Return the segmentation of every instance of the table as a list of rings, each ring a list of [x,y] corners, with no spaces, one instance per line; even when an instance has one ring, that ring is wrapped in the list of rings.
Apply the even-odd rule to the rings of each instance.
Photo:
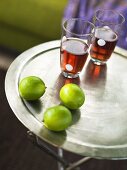
[[[8,102],[16,116],[30,131],[43,140],[57,147],[85,156],[94,158],[119,159],[127,159],[127,92],[126,88],[127,84],[127,60],[125,51],[121,53],[123,55],[113,53],[111,58],[106,65],[100,66],[94,65],[89,58],[79,78],[71,79],[64,78],[61,74],[59,59],[60,53],[59,46],[60,48],[60,41],[56,40],[36,46],[26,51],[17,57],[11,65],[7,72],[5,80],[5,90]],[[43,114],[46,108],[60,104],[59,95],[59,90],[65,83],[69,83],[71,82],[79,84],[86,94],[86,100],[84,105],[79,110],[73,111],[73,124],[65,131],[57,133],[50,131],[43,126]],[[22,78],[30,75],[34,75],[43,79],[47,87],[46,92],[42,98],[35,102],[28,102],[21,99],[18,90],[18,83]],[[120,49],[116,48],[118,53]]]

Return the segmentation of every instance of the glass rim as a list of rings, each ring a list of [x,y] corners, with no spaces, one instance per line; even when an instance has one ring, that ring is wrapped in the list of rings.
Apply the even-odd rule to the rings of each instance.
[[[65,29],[63,30],[73,35],[78,36],[87,36],[93,34],[92,32],[84,34],[79,34],[72,32],[67,29],[66,30],[65,24],[69,21],[74,21],[79,20],[85,22],[83,23],[87,23],[92,26],[93,29],[95,29],[95,25],[91,22],[87,20],[80,18],[71,18],[64,20],[64,22],[62,24],[62,28]]]
[[[106,11],[113,12],[115,14],[116,14],[120,16],[122,20],[121,23],[115,23],[111,22],[110,25],[120,25],[124,23],[125,21],[125,17],[119,12],[114,10],[104,9],[97,9],[99,10],[95,11],[95,16],[97,20],[103,23],[109,23],[102,20],[98,17],[97,16],[97,12],[101,11],[102,12]]]

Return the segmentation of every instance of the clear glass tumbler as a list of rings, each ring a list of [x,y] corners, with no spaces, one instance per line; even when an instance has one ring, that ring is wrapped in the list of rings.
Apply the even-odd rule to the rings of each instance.
[[[97,11],[96,10],[93,20],[93,24],[94,22],[95,28],[94,35],[92,39],[92,44],[90,50],[90,54],[91,58],[94,63],[94,64],[101,65],[105,64],[107,61],[111,56],[112,52],[113,52],[115,47],[118,40],[119,35],[121,31],[119,30],[122,29],[122,24],[124,23],[125,19],[123,15],[115,11],[111,10],[105,10],[101,9]]]
[[[92,23],[79,18],[73,18],[65,21],[62,26],[61,49],[60,47],[60,64],[62,73],[65,77],[70,78],[74,78],[78,77],[83,68],[88,56],[88,51],[91,39],[93,34],[94,26]]]

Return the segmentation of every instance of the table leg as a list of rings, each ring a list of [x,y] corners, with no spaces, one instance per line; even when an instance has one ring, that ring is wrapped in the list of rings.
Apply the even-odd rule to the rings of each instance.
[[[62,159],[63,157],[63,150],[60,148],[58,148],[58,154]],[[64,169],[63,165],[59,162],[58,163],[58,170],[64,170]]]
[[[73,170],[71,169],[76,170],[80,170],[79,166],[84,163],[93,158],[88,157],[85,157],[77,161],[72,163],[73,164],[69,164],[71,165],[65,169],[68,170]]]
[[[90,157],[86,157],[81,159],[77,161],[72,163],[68,163],[63,157],[63,150],[60,148],[58,148],[58,154],[50,148],[40,139],[30,131],[26,132],[28,133],[29,140],[30,139],[33,143],[34,144],[39,148],[48,154],[56,159],[58,163],[58,170],[80,170],[79,166],[85,162],[91,159]]]
[[[63,167],[68,167],[69,165],[69,164],[66,160],[62,159],[64,158],[60,156],[53,150],[44,142],[30,131],[28,131],[27,134],[28,134],[28,138],[32,141],[32,143],[38,147],[39,149],[43,150],[43,151],[51,156],[59,162],[60,162]]]

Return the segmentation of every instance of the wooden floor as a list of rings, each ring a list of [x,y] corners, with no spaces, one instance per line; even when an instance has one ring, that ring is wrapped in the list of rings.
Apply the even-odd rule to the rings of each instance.
[[[57,162],[50,156],[35,146],[28,140],[27,135],[27,129],[20,123],[11,110],[9,106],[5,95],[4,88],[4,81],[7,69],[10,64],[17,55],[17,53],[11,51],[7,51],[2,49],[0,49],[0,101],[0,170],[57,170]],[[112,161],[110,160],[100,160],[92,159],[86,163],[81,166],[81,170],[127,170],[127,160]],[[82,157],[68,152],[64,152],[64,157],[70,162],[72,162]],[[53,148],[56,152],[56,148],[50,147]]]

